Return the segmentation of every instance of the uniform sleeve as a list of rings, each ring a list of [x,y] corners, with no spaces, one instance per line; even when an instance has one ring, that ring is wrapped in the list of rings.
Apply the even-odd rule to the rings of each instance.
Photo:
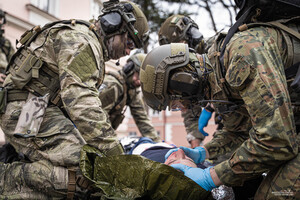
[[[133,91],[131,95],[130,93],[129,96],[131,101],[129,105],[131,113],[137,126],[143,137],[148,137],[157,142],[161,141],[161,140],[148,117],[147,113],[144,106],[141,95],[139,93],[135,92],[133,94]]]
[[[119,101],[119,99],[122,95],[123,96],[124,91],[123,87],[116,78],[110,75],[106,75],[103,83],[100,87],[99,90],[99,95],[102,105],[103,109],[108,113],[114,108]]]
[[[187,141],[190,142],[193,140],[198,139],[202,142],[204,139],[205,138],[203,134],[199,132],[198,127],[198,120],[200,116],[202,109],[202,107],[197,105],[196,105],[192,107],[194,108],[188,109],[187,110],[187,111],[181,113],[181,117],[182,116],[184,120],[184,124],[187,134]]]
[[[102,108],[101,102],[98,96],[98,91],[96,87],[96,84],[101,77],[99,74],[100,68],[105,66],[98,66],[92,49],[91,44],[95,39],[87,36],[76,31],[68,31],[65,33],[60,31],[60,35],[57,38],[54,44],[58,62],[60,83],[61,87],[61,97],[64,107],[70,118],[78,129],[87,143],[97,148],[105,151],[113,148],[119,145],[116,135],[109,122],[106,114]]]
[[[276,32],[268,29],[259,28],[255,30],[252,30],[251,34],[236,39],[227,46],[227,58],[224,64],[228,66],[226,80],[232,88],[238,91],[245,105],[251,119],[251,123],[252,127],[249,131],[249,137],[233,154],[230,159],[221,163],[215,167],[216,172],[222,182],[228,185],[242,185],[244,181],[258,176],[267,171],[276,167],[297,155],[298,151],[296,140],[296,134],[291,104],[287,88],[282,60],[284,60],[276,43],[278,37]]]

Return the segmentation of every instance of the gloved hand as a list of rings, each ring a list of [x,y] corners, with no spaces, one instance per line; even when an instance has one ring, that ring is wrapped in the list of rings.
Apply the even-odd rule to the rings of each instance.
[[[201,132],[204,136],[208,136],[208,133],[203,130],[203,128],[207,126],[208,122],[210,119],[212,115],[212,112],[207,111],[204,107],[204,109],[202,111],[198,121],[198,128],[199,132]]]
[[[170,150],[165,154],[165,162],[167,160],[170,155],[174,152],[178,151],[179,148],[175,148]]]
[[[211,191],[214,188],[216,188],[216,186],[213,181],[209,171],[211,167],[205,168],[207,169],[195,168],[191,167],[181,164],[173,164],[172,167],[185,173],[183,174],[188,177],[194,181],[204,189],[207,191]]]
[[[206,152],[204,148],[202,147],[196,147],[193,149],[181,146],[180,149],[182,149],[185,153],[185,155],[189,157],[197,164],[198,164],[204,161],[206,156]]]

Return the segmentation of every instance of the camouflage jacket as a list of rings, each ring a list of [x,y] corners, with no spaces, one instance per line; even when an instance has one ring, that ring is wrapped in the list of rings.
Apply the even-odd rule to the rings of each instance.
[[[188,142],[190,142],[193,140],[198,139],[202,142],[203,141],[205,137],[198,129],[198,120],[201,114],[202,108],[200,105],[196,105],[192,107],[194,108],[188,109],[184,112],[181,112],[181,116],[183,117],[184,121],[185,128],[187,133],[187,135],[186,137]]]
[[[104,64],[103,51],[98,37],[85,25],[78,23],[74,24],[58,23],[40,32],[35,40],[30,43],[28,50],[41,59],[44,63],[41,69],[44,67],[56,74],[51,82],[55,81],[59,82],[59,95],[62,102],[63,106],[61,107],[80,132],[87,143],[99,149],[105,150],[119,145],[116,135],[108,120],[106,113],[103,110],[98,94],[98,85],[103,81],[104,75]],[[5,80],[4,84],[7,90],[20,89],[14,84],[11,72]],[[28,84],[35,85],[40,89],[44,89],[38,79],[32,79]],[[58,131],[49,130],[42,134],[49,136]]]
[[[10,59],[14,53],[14,50],[12,46],[10,41],[7,39],[3,37],[1,37],[0,40],[0,73],[4,73],[8,64],[8,63]]]
[[[209,78],[209,82],[211,90],[210,99],[228,101],[233,103],[221,104],[214,103],[215,111],[221,114],[224,125],[223,129],[218,131],[214,138],[208,143],[204,145],[207,149],[211,158],[216,158],[229,152],[234,152],[229,159],[215,166],[216,172],[222,182],[227,185],[242,185],[244,181],[259,176],[263,173],[275,168],[281,164],[294,157],[298,154],[297,136],[291,101],[284,71],[284,64],[287,59],[285,44],[282,36],[279,30],[267,27],[258,26],[248,30],[236,33],[227,45],[224,57],[225,74],[225,78],[222,78],[219,60],[220,53],[218,51],[220,43],[222,37],[217,39],[215,43],[209,51],[208,56],[209,60],[207,64],[211,66]]]
[[[99,96],[103,105],[104,110],[108,113],[110,121],[115,129],[121,124],[124,117],[124,113],[128,105],[132,115],[138,128],[141,133],[143,137],[148,137],[157,142],[160,140],[158,135],[147,115],[142,99],[140,92],[136,89],[130,89],[127,85],[125,79],[126,78],[121,70],[117,72],[108,72],[105,76],[104,81],[99,90],[100,91]]]

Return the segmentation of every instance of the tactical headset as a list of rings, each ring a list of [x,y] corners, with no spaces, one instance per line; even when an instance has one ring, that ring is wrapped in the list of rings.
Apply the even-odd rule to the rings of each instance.
[[[129,33],[129,37],[133,40],[136,46],[136,47],[141,48],[143,45],[143,41],[142,41],[137,37],[138,31],[134,28],[134,24],[136,21],[136,19],[133,13],[134,9],[132,5],[130,3],[120,4],[118,0],[114,0],[112,1],[105,2],[103,3],[104,7],[102,11],[104,13],[103,14],[99,16],[100,26],[104,34],[105,38],[106,39],[107,39],[115,35],[121,34],[127,32]]]

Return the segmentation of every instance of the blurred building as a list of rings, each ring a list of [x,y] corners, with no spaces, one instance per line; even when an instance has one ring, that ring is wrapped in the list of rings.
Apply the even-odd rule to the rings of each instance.
[[[39,25],[43,26],[47,23],[64,19],[77,19],[88,20],[97,18],[102,8],[102,0],[23,0],[6,0],[4,1],[0,1],[0,8],[8,13],[6,15],[7,22],[5,25],[5,37],[9,39],[14,46],[16,44],[16,40],[27,30],[35,26]],[[186,134],[180,112],[170,112],[168,111],[159,113],[149,109],[149,116],[162,139],[166,141],[171,141],[175,144],[178,145],[189,146],[185,138]],[[117,131],[120,137],[131,135],[140,135],[128,108],[126,112],[126,117],[123,122],[119,127]],[[120,66],[116,66],[116,61],[110,61],[106,63],[106,70],[118,70],[126,61],[127,57],[120,59]],[[208,132],[213,133],[215,127],[213,122],[210,123]],[[0,143],[4,143],[4,138],[3,133],[0,132]]]

